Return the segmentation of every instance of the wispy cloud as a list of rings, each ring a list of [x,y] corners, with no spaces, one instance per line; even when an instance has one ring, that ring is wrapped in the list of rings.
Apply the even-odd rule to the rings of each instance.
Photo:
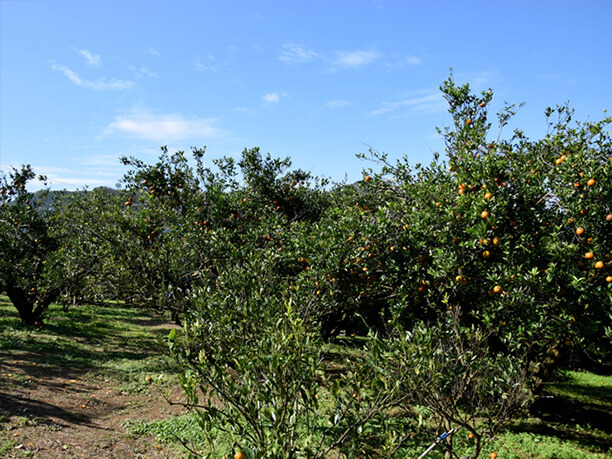
[[[85,59],[90,67],[99,68],[102,66],[102,63],[100,55],[93,53],[86,49],[81,49],[73,48],[79,55]]]
[[[326,103],[326,107],[329,108],[341,108],[350,105],[350,102],[345,100],[331,100]]]
[[[206,119],[194,117],[188,118],[178,114],[154,114],[145,110],[134,110],[128,114],[116,117],[116,119],[106,127],[103,134],[108,135],[119,133],[143,139],[166,142],[195,138],[202,138],[219,137],[223,132],[218,128],[214,126],[214,119]]]
[[[133,77],[137,79],[148,78],[157,78],[158,74],[149,70],[146,66],[142,66],[138,67],[133,65],[131,65],[127,67],[131,73]]]
[[[413,66],[421,64],[423,62],[421,58],[414,56],[408,55],[410,56],[403,56],[395,57],[384,65],[390,70],[399,69],[409,66]]]
[[[53,189],[74,189],[83,188],[87,186],[108,186],[112,187],[116,182],[118,174],[118,170],[109,171],[101,171],[99,167],[92,169],[88,168],[80,169],[75,169],[44,165],[35,167],[36,172],[47,177],[46,182],[35,181],[34,186],[40,188],[47,186]],[[116,166],[119,160],[115,160]]]
[[[124,90],[131,89],[137,86],[135,82],[127,80],[109,79],[101,78],[103,79],[89,80],[82,79],[77,73],[62,65],[52,64],[51,69],[55,71],[60,71],[71,81],[78,86],[95,90]]]
[[[97,155],[93,156],[88,156],[72,158],[74,162],[80,164],[87,166],[118,166],[120,163],[118,159],[120,155]]]
[[[380,53],[374,50],[355,50],[351,51],[340,51],[336,53],[336,56],[333,62],[336,66],[347,68],[355,68],[367,65],[382,57]]]
[[[256,113],[255,111],[247,107],[239,106],[235,107],[234,106],[234,111],[238,112],[239,113],[253,114]]]
[[[493,86],[498,87],[500,80],[502,79],[496,70],[485,70],[485,71],[466,73],[459,73],[455,75],[456,80],[459,81],[469,82],[470,86],[473,90],[478,92],[489,89]]]
[[[151,47],[149,48],[148,48],[146,52],[151,55],[156,56],[160,56],[160,54],[155,48]]]
[[[279,92],[274,92],[272,93],[267,93],[261,98],[265,103],[270,104],[276,104],[280,102],[281,97],[286,97],[288,93],[284,92],[278,93]]]
[[[319,53],[313,50],[304,48],[302,45],[295,43],[288,43],[283,45],[283,50],[278,58],[280,60],[284,62],[299,63],[303,63],[308,62],[318,57],[319,57]]]
[[[434,112],[443,111],[446,107],[445,101],[440,93],[436,92],[421,96],[415,97],[389,102],[383,102],[379,108],[371,112],[370,115],[377,116],[389,114],[397,114],[398,111],[402,110],[409,109],[410,113],[419,112]]]
[[[321,61],[332,65],[332,72],[341,69],[353,69],[368,65],[376,61],[381,61],[382,64],[389,69],[397,69],[409,66],[417,65],[422,63],[422,59],[412,55],[402,55],[386,56],[381,52],[374,49],[365,49],[343,50],[329,51],[325,52],[308,48],[298,43],[290,42],[282,45],[283,49],[277,59],[286,63],[305,63],[313,61]]]

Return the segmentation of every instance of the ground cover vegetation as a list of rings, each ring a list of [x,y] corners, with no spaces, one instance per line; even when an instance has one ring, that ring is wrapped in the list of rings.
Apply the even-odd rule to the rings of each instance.
[[[333,185],[302,170],[292,170],[290,160],[263,155],[257,148],[244,150],[240,159],[224,158],[205,163],[205,149],[171,153],[165,147],[154,165],[128,157],[121,159],[130,169],[119,192],[100,189],[57,197],[51,208],[41,209],[44,195],[27,193],[25,185],[34,175],[28,166],[2,177],[0,280],[25,324],[42,324],[50,300],[98,302],[111,299],[169,314],[183,327],[167,336],[170,354],[180,364],[182,385],[206,446],[185,444],[195,454],[221,457],[239,452],[240,457],[326,457],[330,455],[376,457],[416,455],[413,448],[456,428],[436,446],[447,457],[478,457],[535,404],[558,369],[587,368],[600,373],[609,371],[612,330],[612,144],[607,128],[611,120],[575,122],[568,106],[547,109],[548,133],[540,140],[530,140],[519,130],[505,132],[516,108],[508,105],[495,116],[488,113],[492,91],[474,94],[467,85],[457,85],[451,76],[441,87],[454,123],[440,131],[446,142],[446,154],[427,165],[411,165],[406,158],[394,161],[374,150],[361,156],[371,164],[360,183]]]

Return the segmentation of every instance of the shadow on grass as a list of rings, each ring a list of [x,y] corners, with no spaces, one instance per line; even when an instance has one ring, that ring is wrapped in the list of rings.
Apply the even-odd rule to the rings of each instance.
[[[610,403],[612,399],[612,389],[608,387],[595,387],[569,383],[563,383],[563,394],[547,395],[537,400],[531,409],[531,415],[542,421],[534,423],[523,423],[510,429],[515,432],[525,432],[559,438],[559,439],[573,441],[587,448],[595,446],[603,450],[612,449],[612,411]],[[585,401],[575,396],[585,396],[590,401]]]
[[[54,405],[36,399],[24,397],[19,395],[5,395],[0,392],[0,416],[8,416],[17,415],[29,418],[33,418],[39,423],[52,425],[53,424],[59,425],[63,427],[74,424],[86,425],[91,428],[96,428],[92,422],[92,417],[85,414],[71,412]]]
[[[19,370],[23,373],[35,376],[40,369],[37,364],[50,365],[71,372],[98,371],[116,374],[138,370],[146,367],[147,371],[163,370],[165,366],[164,359],[165,348],[163,341],[172,325],[150,312],[118,305],[100,306],[78,306],[64,310],[60,305],[52,305],[50,309],[50,318],[42,329],[23,326],[16,311],[5,297],[0,297],[0,371],[4,362],[22,366]],[[47,375],[55,371],[48,367]]]

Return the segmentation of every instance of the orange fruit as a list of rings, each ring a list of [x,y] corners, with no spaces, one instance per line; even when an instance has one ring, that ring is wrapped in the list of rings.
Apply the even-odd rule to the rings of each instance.
[[[584,232],[584,228],[580,227],[576,229],[576,234],[578,235],[582,235]]]
[[[493,288],[493,292],[496,293],[500,293],[502,290],[501,286],[497,285]]]
[[[597,261],[594,266],[595,266],[596,269],[601,269],[605,266],[604,265],[603,261]]]
[[[234,457],[236,459],[245,459],[246,455],[245,457],[244,453],[240,452],[240,451],[236,453]]]
[[[466,122],[466,123],[468,126],[472,124],[473,123],[471,119],[468,119]]]
[[[606,217],[606,221],[608,222],[612,222],[612,214],[608,214]]]
[[[493,452],[490,454],[490,458],[492,459],[496,459],[497,457],[497,453]]]
[[[607,276],[606,278],[606,282],[611,283],[612,281],[612,276]]]
[[[371,178],[369,175],[365,177],[364,180],[366,181],[370,181],[371,179]]]
[[[484,196],[485,198],[486,199],[490,199],[492,197],[492,193],[491,192],[487,192],[487,194],[486,192]]]
[[[486,259],[490,258],[491,255],[489,251],[484,251],[482,255]]]
[[[587,183],[588,186],[592,186],[596,183],[595,179],[592,179],[592,178],[588,180]]]
[[[592,252],[588,252],[583,256],[587,259],[592,259],[594,255]]]
[[[493,245],[495,246],[498,246],[499,244],[499,239],[498,237],[494,237],[492,243],[493,241]]]
[[[488,218],[489,214],[489,212],[485,210],[481,212],[481,218],[485,219]]]
[[[469,432],[471,433],[468,433],[468,438],[471,439],[474,437],[473,433]]]

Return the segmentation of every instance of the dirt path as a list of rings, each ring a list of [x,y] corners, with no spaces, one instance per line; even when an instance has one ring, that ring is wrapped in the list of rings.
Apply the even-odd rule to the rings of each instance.
[[[105,458],[130,458],[134,457],[165,458],[175,457],[176,453],[166,451],[151,438],[129,438],[122,424],[128,420],[153,420],[181,414],[184,410],[179,405],[169,405],[159,389],[153,388],[147,393],[131,394],[123,392],[101,379],[87,380],[85,374],[76,370],[67,371],[42,364],[36,364],[36,360],[2,360],[1,373],[2,379],[14,382],[9,390],[3,389],[0,395],[0,413],[8,442],[12,438],[12,449],[4,452],[9,457],[65,458],[70,457]]]
[[[176,458],[182,455],[168,446],[158,444],[154,437],[129,436],[124,426],[125,421],[158,420],[184,413],[185,409],[180,405],[170,405],[164,397],[164,391],[168,391],[168,387],[162,389],[152,380],[136,391],[127,391],[121,388],[117,378],[105,376],[95,376],[105,374],[81,368],[77,365],[61,366],[46,363],[45,355],[33,352],[0,352],[0,457],[15,458],[33,457],[45,459],[60,458]],[[170,388],[171,399],[181,400],[181,387]]]

